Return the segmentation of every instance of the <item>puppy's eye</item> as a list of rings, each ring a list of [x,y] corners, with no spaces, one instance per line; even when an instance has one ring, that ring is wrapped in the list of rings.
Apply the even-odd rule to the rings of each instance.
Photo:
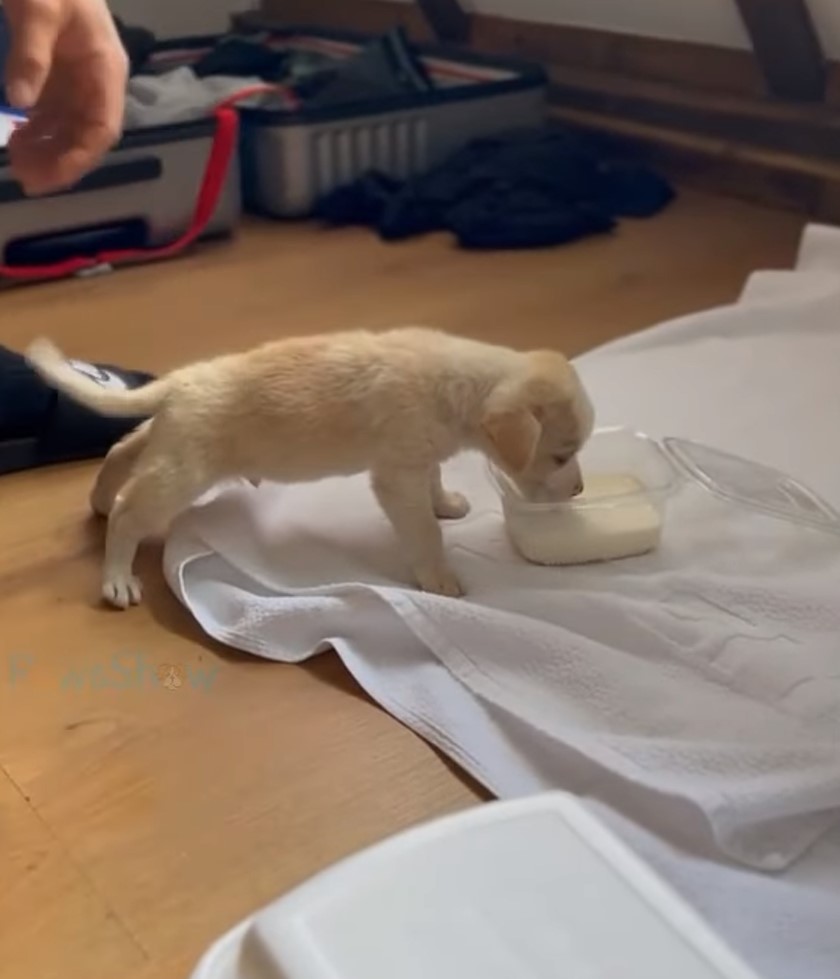
[[[552,457],[554,462],[557,466],[561,468],[568,464],[572,457],[569,453],[564,455],[555,455]]]

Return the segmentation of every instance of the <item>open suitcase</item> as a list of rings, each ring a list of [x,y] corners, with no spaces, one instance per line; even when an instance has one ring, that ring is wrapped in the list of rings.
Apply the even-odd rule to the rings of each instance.
[[[53,279],[94,271],[119,264],[172,257],[200,239],[233,233],[242,214],[238,151],[238,116],[232,108],[221,108],[214,117],[178,125],[155,127],[128,132],[103,163],[71,190],[42,198],[26,198],[11,174],[6,149],[0,150],[0,283]]]
[[[240,106],[243,194],[247,210],[277,218],[306,217],[321,197],[372,170],[402,179],[427,171],[472,140],[508,129],[535,127],[546,119],[546,75],[540,67],[514,60],[492,57],[436,45],[412,46],[433,86],[432,90],[313,108],[304,103],[298,108]],[[353,57],[373,40],[371,36],[303,27],[262,27],[249,17],[249,31],[274,49],[322,55],[340,62]],[[155,56],[158,67],[188,65],[207,53],[207,42],[187,39],[170,43]]]
[[[426,171],[472,140],[507,129],[539,125],[546,116],[546,77],[541,68],[517,62],[429,45],[416,48],[424,72],[433,83],[428,91],[403,93],[395,97],[342,102],[328,107],[231,105],[220,107],[214,116],[191,122],[129,130],[101,166],[69,191],[43,198],[27,199],[11,176],[6,150],[0,148],[0,283],[51,279],[77,274],[88,274],[120,264],[170,258],[200,239],[232,233],[239,222],[243,200],[250,211],[273,217],[305,217],[322,196],[372,170],[402,179]],[[340,63],[361,51],[373,39],[362,35],[294,27],[261,31],[251,28],[273,48],[308,52]],[[152,54],[148,69],[155,74],[197,62],[220,39],[204,37],[166,41]]]

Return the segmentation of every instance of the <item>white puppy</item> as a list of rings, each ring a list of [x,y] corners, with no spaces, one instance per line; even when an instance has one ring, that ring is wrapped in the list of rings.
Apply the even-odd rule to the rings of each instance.
[[[525,353],[419,328],[403,328],[380,334],[357,332],[282,340],[253,350],[186,366],[134,391],[108,390],[77,373],[49,341],[37,341],[28,351],[28,360],[47,383],[103,415],[150,418],[109,452],[92,493],[92,505],[98,513],[109,516],[102,595],[121,609],[141,601],[141,586],[132,571],[136,552],[142,539],[165,532],[173,518],[212,486],[232,477],[290,483],[369,471],[373,490],[401,542],[421,589],[453,597],[463,592],[447,562],[437,518],[461,518],[469,511],[466,499],[443,488],[439,464],[462,449],[479,449],[496,462],[528,496],[573,495],[582,488],[576,455],[593,430],[593,410],[574,369],[563,355],[548,351]]]

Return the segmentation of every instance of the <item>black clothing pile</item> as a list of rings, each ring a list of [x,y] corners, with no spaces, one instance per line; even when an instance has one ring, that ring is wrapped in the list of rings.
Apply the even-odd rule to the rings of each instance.
[[[114,21],[122,44],[128,56],[130,73],[135,74],[142,70],[148,63],[150,57],[157,46],[158,40],[153,32],[145,28],[126,24],[121,18],[114,16]]]
[[[561,127],[512,132],[472,143],[426,174],[403,182],[374,171],[322,198],[315,215],[332,226],[362,225],[374,228],[384,240],[395,241],[435,231],[451,231],[462,247],[473,249],[510,249],[554,246],[614,229],[620,217],[647,218],[659,213],[675,198],[675,191],[665,179],[643,165],[604,158],[588,140]]]

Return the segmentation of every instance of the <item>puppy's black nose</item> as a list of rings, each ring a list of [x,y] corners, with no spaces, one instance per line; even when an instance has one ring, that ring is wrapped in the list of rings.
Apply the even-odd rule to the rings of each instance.
[[[584,491],[584,485],[583,480],[579,480],[575,483],[572,494],[573,498],[581,495]]]

